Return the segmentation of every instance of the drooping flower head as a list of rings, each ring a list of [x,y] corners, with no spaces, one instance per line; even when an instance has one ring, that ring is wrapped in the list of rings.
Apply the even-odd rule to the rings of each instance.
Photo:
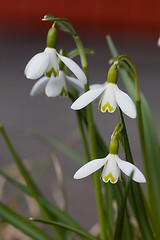
[[[44,75],[47,77],[51,77],[53,73],[54,77],[58,76],[59,72],[59,67],[58,58],[60,58],[62,62],[66,65],[83,84],[86,84],[87,82],[86,76],[82,70],[74,61],[67,57],[61,55],[56,51],[57,35],[57,31],[54,24],[53,24],[52,28],[49,29],[47,37],[47,45],[44,51],[33,56],[26,66],[25,70],[25,74],[27,78],[32,79],[37,79]]]
[[[59,95],[62,96],[68,96],[67,89],[67,82],[68,82],[81,92],[84,88],[84,84],[86,84],[87,80],[85,75],[81,68],[71,59],[65,56],[64,56],[63,52],[58,53],[56,50],[57,38],[57,31],[54,24],[49,30],[47,36],[46,47],[44,51],[35,55],[27,64],[25,70],[25,74],[27,78],[32,79],[39,79],[33,87],[30,94],[31,96],[35,96],[41,94],[39,93],[45,92],[48,97],[54,97]],[[72,71],[76,77],[71,77],[65,74],[64,69],[64,65],[68,67]]]
[[[68,89],[67,85],[70,84],[80,93],[84,92],[84,84],[80,81],[77,78],[66,75],[64,69],[64,64],[59,57],[59,75],[55,77],[53,73],[52,72],[51,76],[45,76],[39,79],[32,88],[30,94],[32,96],[36,96],[44,92],[49,97],[63,96],[64,97],[68,96]],[[61,48],[60,53],[61,56],[64,52]]]
[[[106,183],[109,181],[112,183],[116,183],[120,178],[121,180],[121,171],[125,173],[129,177],[133,171],[133,174],[132,179],[137,182],[143,183],[147,181],[146,180],[144,176],[139,169],[132,164],[126,161],[120,159],[118,155],[119,143],[118,136],[114,133],[111,138],[109,153],[105,158],[97,159],[93,160],[89,162],[83,166],[74,174],[74,178],[77,179],[81,179],[88,176],[102,167],[103,167],[103,170],[101,176],[103,181]]]
[[[57,31],[55,27],[53,25],[53,27],[49,29],[47,36],[46,47],[44,51],[33,56],[26,66],[25,70],[25,74],[27,78],[32,79],[37,79],[41,77],[44,73],[47,76],[51,76],[52,72],[54,75],[55,76],[57,76],[59,71],[59,67],[57,59],[56,49],[57,39]]]
[[[83,108],[93,101],[97,99],[98,98],[100,98],[99,103],[99,108],[103,113],[107,111],[111,113],[115,111],[117,106],[118,105],[124,113],[128,116],[132,118],[136,118],[136,108],[131,98],[125,93],[118,88],[117,84],[118,76],[118,72],[117,65],[115,62],[110,68],[108,72],[108,75],[107,82],[103,84],[99,84],[91,85],[90,90],[86,92],[82,95],[72,104],[71,108],[74,110],[78,110]]]

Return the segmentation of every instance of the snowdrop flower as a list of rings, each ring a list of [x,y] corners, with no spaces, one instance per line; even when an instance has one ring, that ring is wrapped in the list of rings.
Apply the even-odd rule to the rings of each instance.
[[[52,74],[50,78],[46,76],[43,77],[38,80],[31,90],[30,95],[32,96],[36,96],[44,92],[45,92],[48,97],[64,96],[68,96],[67,85],[66,83],[68,82],[69,83],[80,92],[82,92],[84,88],[84,84],[79,81],[78,79],[65,75],[64,71],[60,70],[59,73],[60,74],[56,77]]]
[[[99,104],[99,108],[103,113],[107,111],[111,113],[115,111],[117,106],[118,105],[124,113],[128,116],[132,118],[136,118],[136,108],[133,102],[129,96],[118,88],[117,84],[118,76],[118,72],[116,64],[114,63],[110,68],[108,74],[108,79],[106,83],[102,84],[94,84],[96,85],[90,87],[90,90],[86,92],[82,95],[72,104],[71,108],[74,110],[78,110],[83,108],[93,101],[100,97]]]
[[[72,60],[69,58],[61,55],[57,53],[56,48],[55,50],[57,39],[57,32],[54,26],[48,31],[47,40],[47,46],[44,51],[33,56],[26,66],[25,70],[25,74],[27,78],[32,79],[37,79],[41,77],[44,73],[47,77],[51,77],[52,73],[55,77],[59,75],[59,67],[58,58],[67,66],[82,83],[84,84],[88,83],[85,75],[81,68]]]
[[[121,177],[121,171],[125,173],[128,176],[130,176],[133,170],[134,172],[132,178],[134,181],[142,183],[146,182],[144,175],[143,175],[139,169],[132,164],[126,161],[120,159],[118,155],[116,154],[109,154],[104,158],[100,159],[96,159],[89,162],[83,166],[75,173],[74,178],[75,179],[81,179],[88,176],[99,169],[104,166],[102,173],[102,178],[105,183],[106,183],[109,181],[112,183],[116,183]]]
[[[115,138],[112,134],[110,145],[110,147],[109,154],[104,158],[92,160],[80,168],[74,175],[74,179],[81,179],[88,176],[102,167],[103,167],[102,175],[102,179],[106,184],[109,180],[112,183],[116,183],[120,178],[121,180],[121,171],[125,173],[129,177],[133,171],[133,174],[132,179],[137,182],[143,183],[147,181],[146,180],[144,176],[139,169],[132,164],[126,161],[120,159],[118,155],[119,141],[117,135]]]

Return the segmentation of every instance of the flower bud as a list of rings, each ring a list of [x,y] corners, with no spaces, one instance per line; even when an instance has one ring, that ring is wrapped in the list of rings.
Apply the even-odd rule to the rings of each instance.
[[[55,27],[53,27],[49,29],[47,36],[47,47],[50,48],[56,48],[57,40],[57,31]]]
[[[109,152],[111,154],[117,155],[118,154],[119,146],[119,141],[117,136],[112,136],[111,138]]]
[[[108,72],[108,76],[107,79],[108,83],[110,83],[117,84],[118,76],[118,72],[117,65],[116,64],[112,64]]]

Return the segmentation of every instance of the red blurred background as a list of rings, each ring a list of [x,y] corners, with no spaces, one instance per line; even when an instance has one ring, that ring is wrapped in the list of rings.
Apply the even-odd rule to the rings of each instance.
[[[79,29],[85,30],[87,26],[92,32],[96,29],[103,30],[107,29],[115,31],[121,31],[123,28],[123,31],[153,32],[160,32],[160,1],[156,0],[151,1],[143,0],[136,0],[132,1],[128,0],[113,0],[115,1],[109,0],[83,0],[79,1],[67,0],[60,0],[56,1],[50,0],[41,0],[37,1],[31,0],[16,0],[14,1],[9,0],[1,1],[1,5],[0,24],[1,29],[7,30],[12,29],[12,31],[27,30],[44,29],[47,24],[45,23],[42,24],[41,20],[45,14],[52,14],[56,17],[65,17],[74,23],[74,26]]]

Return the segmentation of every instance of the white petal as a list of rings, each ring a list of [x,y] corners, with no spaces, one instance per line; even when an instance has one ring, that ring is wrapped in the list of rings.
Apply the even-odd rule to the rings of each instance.
[[[67,57],[65,57],[57,53],[58,56],[65,65],[69,68],[82,83],[85,84],[87,83],[87,79],[83,71],[82,70],[74,61]]]
[[[100,88],[103,86],[106,86],[107,84],[107,82],[106,82],[102,84],[92,84],[88,87],[91,89]]]
[[[107,110],[111,113],[115,111],[116,109],[117,103],[116,105],[115,94],[114,95],[115,88],[118,86],[115,84],[109,83],[106,85],[106,89],[103,94],[101,98],[100,103],[101,110],[102,112],[106,112]]]
[[[75,88],[79,91],[82,91],[84,88],[84,84],[77,79],[73,77],[67,76],[68,75],[65,76],[69,83]]]
[[[68,96],[68,93],[66,81],[66,76],[64,72],[60,70],[59,73],[60,79],[61,77],[62,85],[62,92],[64,89],[64,91],[61,96]]]
[[[92,89],[88,91],[83,94],[72,104],[71,108],[74,110],[78,110],[83,108],[93,101],[104,91],[105,87],[104,85],[103,87],[95,89]]]
[[[37,54],[32,58],[31,59],[26,66],[25,70],[25,74],[27,78],[32,79],[37,79],[43,75],[45,73],[49,63],[49,56],[46,52],[42,52]]]
[[[123,112],[128,116],[132,118],[136,118],[136,108],[134,103],[130,97],[125,93],[122,91],[117,87],[116,92],[115,90],[115,95],[117,103]]]
[[[96,159],[89,162],[80,168],[74,175],[74,179],[80,179],[88,176],[99,169],[105,164],[107,160],[106,157],[101,159]]]
[[[61,76],[56,77],[56,78],[52,75],[48,82],[47,86],[46,87],[45,92],[48,97],[54,97],[58,96],[61,92],[63,87],[63,81],[61,77]]]
[[[137,182],[143,183],[147,181],[146,180],[144,176],[140,170],[132,164],[126,161],[121,160],[118,156],[117,154],[116,156],[116,161],[120,169],[128,176],[130,176],[132,172],[133,171],[134,171],[132,179]]]
[[[45,77],[40,78],[35,84],[32,88],[30,94],[32,96],[36,96],[44,92],[45,90],[46,85],[48,81],[48,77],[45,76]]]
[[[59,66],[57,57],[56,53],[57,55],[56,49],[50,48],[46,48],[45,51],[49,56],[49,61],[48,68],[47,66],[46,72],[50,71],[52,67],[53,67],[57,74],[58,74],[59,70]]]
[[[120,177],[121,175],[120,170],[117,164],[115,159],[115,155],[111,154],[108,155],[108,160],[103,169],[102,176],[103,181],[107,183],[109,180],[112,183],[116,183]]]

